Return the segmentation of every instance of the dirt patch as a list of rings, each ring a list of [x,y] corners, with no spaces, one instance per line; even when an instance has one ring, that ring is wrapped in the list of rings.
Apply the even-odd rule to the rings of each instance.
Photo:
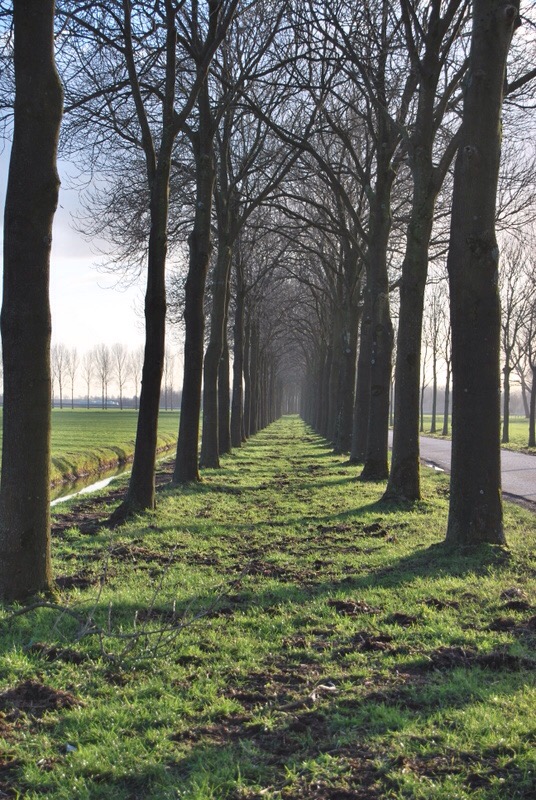
[[[337,758],[340,772],[339,786],[334,786],[321,778],[311,780],[310,776],[300,778],[294,787],[282,788],[281,799],[286,800],[378,800],[385,797],[385,788],[381,781],[382,773],[378,766],[378,754],[364,747],[357,746],[350,751],[340,750],[329,751],[331,756]]]
[[[457,775],[464,775],[463,781],[472,791],[487,787],[497,780],[510,781],[522,780],[523,774],[512,759],[505,761],[504,754],[486,750],[483,754],[448,750],[444,753],[421,756],[413,756],[408,758],[401,756],[397,759],[396,766],[404,772],[412,772],[417,775],[432,779]]]
[[[357,649],[365,652],[370,651],[384,651],[393,650],[394,646],[392,637],[386,634],[372,634],[366,631],[362,631],[354,635],[351,641],[355,649]]]
[[[518,611],[527,611],[532,609],[531,603],[526,600],[520,599],[513,599],[504,603],[504,609]]]
[[[33,680],[27,680],[10,689],[0,693],[0,710],[6,712],[7,717],[16,717],[23,712],[35,718],[40,718],[48,711],[63,709],[70,709],[84,704],[68,691],[58,690]]]
[[[184,559],[185,563],[192,565],[201,566],[216,566],[221,563],[218,557],[205,553],[189,553],[184,555]]]
[[[243,566],[237,565],[237,568],[244,571],[247,575],[273,579],[283,582],[294,582],[299,584],[314,581],[319,577],[314,571],[305,568],[299,569],[294,569],[274,562],[270,562],[259,559],[253,559]]]
[[[14,798],[21,797],[20,790],[18,790],[13,781],[14,775],[19,767],[23,764],[21,761],[13,756],[7,755],[0,755],[0,799]],[[1,736],[1,727],[0,734]]]
[[[140,546],[133,544],[118,543],[110,548],[109,553],[112,558],[122,561],[127,561],[136,563],[140,561],[165,565],[171,562],[173,558],[171,553],[163,553],[158,551],[154,551],[146,547]]]
[[[512,600],[518,600],[527,601],[528,599],[526,592],[522,589],[518,587],[511,587],[501,592],[500,599],[505,601]]]
[[[63,591],[73,589],[84,589],[105,581],[105,576],[93,574],[84,569],[71,575],[60,575],[55,577],[55,582],[59,589]]]
[[[66,663],[77,664],[81,664],[88,660],[86,655],[70,648],[59,648],[55,646],[49,646],[44,643],[37,642],[28,647],[28,652],[35,654],[50,662],[59,661]]]
[[[460,607],[460,603],[456,601],[452,600],[444,600],[432,597],[423,601],[423,605],[427,606],[431,606],[439,610],[451,609],[458,610]]]
[[[480,653],[475,648],[469,647],[453,646],[455,647],[441,647],[425,655],[427,661],[407,667],[410,671],[447,670],[460,667],[467,668],[478,667],[493,670],[499,670],[518,671],[526,669],[534,669],[536,662],[526,658],[513,655],[504,650],[497,650],[487,653]]]
[[[384,619],[385,623],[390,624],[394,624],[398,625],[402,627],[408,627],[416,624],[419,622],[419,618],[415,615],[412,615],[400,612],[395,612]]]
[[[362,614],[375,614],[380,613],[381,609],[376,607],[371,606],[361,599],[353,600],[342,600],[332,599],[327,601],[327,605],[334,608],[339,614],[347,616],[356,616]]]
[[[322,533],[343,533],[348,532],[354,530],[354,526],[348,523],[340,523],[340,524],[325,526],[327,525],[320,524],[316,526],[316,530]]]
[[[499,632],[506,631],[510,631],[516,628],[517,624],[516,619],[509,617],[499,617],[491,621],[489,625],[489,630]]]
[[[249,718],[246,716],[237,714],[228,716],[219,721],[204,725],[194,726],[171,735],[169,740],[179,743],[194,743],[201,741],[215,745],[226,746],[232,741],[242,737],[248,735],[248,729],[243,725]]]

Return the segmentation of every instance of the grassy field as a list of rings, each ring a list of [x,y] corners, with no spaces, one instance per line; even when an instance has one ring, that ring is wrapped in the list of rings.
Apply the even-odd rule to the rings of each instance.
[[[133,456],[138,414],[133,410],[88,410],[84,409],[66,410],[53,409],[52,414],[52,435],[51,439],[52,461],[51,479],[54,484],[75,477],[99,472],[119,462],[124,462]],[[178,429],[178,412],[161,412],[159,420],[159,448],[164,448],[176,443]],[[1,440],[1,410],[0,412],[0,442]]]
[[[536,454],[536,448],[528,448],[527,444],[528,440],[528,420],[524,417],[511,417],[509,427],[509,443],[502,446],[512,450],[518,450],[530,453]],[[438,415],[436,425],[438,432],[437,434],[430,434],[431,419],[431,415],[424,415],[424,430],[423,435],[436,435],[442,438],[441,433],[443,425],[443,418],[442,414]],[[450,421],[449,423],[449,437],[450,439]],[[502,422],[501,424],[501,436],[502,434]]]
[[[536,796],[536,687],[534,677],[536,631],[534,538],[536,517],[516,506],[507,505],[506,520],[509,548],[485,547],[456,555],[443,546],[449,482],[445,476],[425,472],[425,500],[411,509],[380,504],[382,485],[357,483],[359,468],[350,466],[298,420],[289,417],[270,427],[224,460],[223,471],[206,471],[204,483],[182,490],[160,489],[158,510],[112,533],[90,518],[108,513],[107,499],[90,497],[56,518],[54,552],[59,608],[39,608],[11,618],[7,609],[0,616],[0,796],[49,799],[314,800],[370,800],[427,798],[433,800],[528,800]]]

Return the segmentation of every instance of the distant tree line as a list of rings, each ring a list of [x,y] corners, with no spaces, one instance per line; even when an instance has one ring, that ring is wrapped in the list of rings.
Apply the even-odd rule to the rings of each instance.
[[[80,356],[77,348],[70,348],[62,343],[54,343],[51,350],[52,390],[52,406],[58,405],[60,409],[70,406],[85,404],[87,408],[95,405],[95,396],[98,395],[101,408],[107,410],[110,400],[121,409],[126,406],[138,409],[141,373],[143,362],[143,348],[131,351],[122,343],[108,344],[102,343],[85,352]],[[177,408],[178,395],[176,387],[176,371],[178,356],[168,347],[165,351],[160,406],[166,410]],[[79,390],[84,386],[84,394]]]

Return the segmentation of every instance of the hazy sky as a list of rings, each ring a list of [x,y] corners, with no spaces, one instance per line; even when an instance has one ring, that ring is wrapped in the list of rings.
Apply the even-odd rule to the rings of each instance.
[[[100,260],[98,254],[84,238],[73,229],[70,214],[78,208],[77,190],[65,188],[68,165],[60,165],[60,174],[63,178],[58,210],[54,220],[51,266],[51,297],[53,340],[78,349],[80,353],[101,342],[113,343],[120,342],[133,349],[144,343],[142,314],[144,289],[143,284],[126,289],[117,288],[114,276],[99,271],[96,266]],[[9,151],[7,146],[0,156],[0,233],[3,242],[3,222]]]

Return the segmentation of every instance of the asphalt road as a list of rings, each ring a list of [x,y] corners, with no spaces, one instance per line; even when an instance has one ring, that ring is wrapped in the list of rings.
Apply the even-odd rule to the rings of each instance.
[[[536,456],[502,449],[501,454],[502,476],[502,486],[503,494],[532,503],[536,504]],[[420,436],[420,443],[421,459],[427,464],[448,472],[450,468],[451,452],[451,444],[450,440],[437,439],[432,437]],[[392,432],[389,431],[389,443],[391,447]]]

